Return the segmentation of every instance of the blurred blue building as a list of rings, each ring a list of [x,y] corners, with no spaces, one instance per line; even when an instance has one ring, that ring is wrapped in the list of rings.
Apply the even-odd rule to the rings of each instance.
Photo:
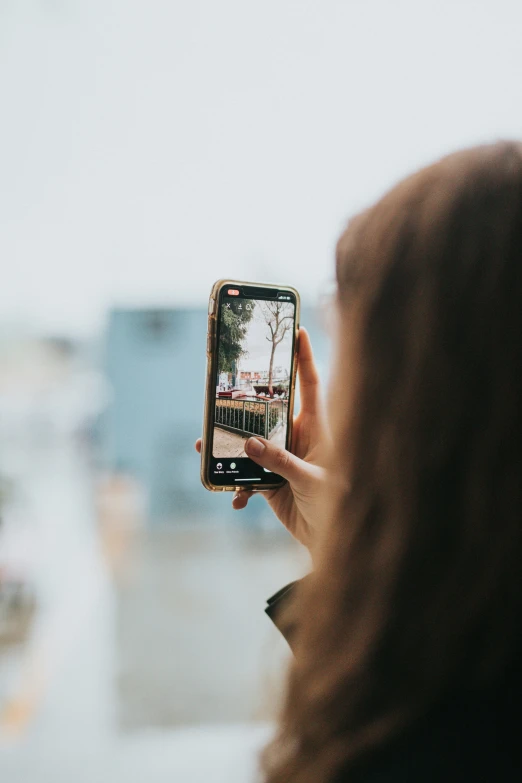
[[[148,518],[152,523],[161,524],[219,517],[226,518],[233,514],[230,493],[210,493],[201,486],[199,470],[200,459],[194,449],[194,442],[201,432],[205,379],[207,314],[204,308],[180,308],[176,309],[115,309],[110,314],[106,338],[105,361],[106,375],[112,391],[111,403],[104,416],[102,431],[104,462],[108,470],[132,475],[137,478],[145,489],[148,500]],[[319,358],[324,358],[325,335],[315,325],[312,311],[305,310],[301,320],[309,328]],[[245,521],[255,522],[265,511],[263,498],[256,498],[243,513]]]

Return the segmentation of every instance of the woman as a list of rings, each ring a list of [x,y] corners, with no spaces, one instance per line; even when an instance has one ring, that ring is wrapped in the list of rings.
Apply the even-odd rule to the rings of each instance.
[[[315,565],[311,577],[272,600],[270,611],[290,635],[295,655],[278,736],[264,756],[267,783],[344,783],[348,781],[517,781],[521,779],[522,449],[522,145],[501,143],[456,153],[406,179],[350,224],[338,244],[336,357],[325,416],[319,400],[318,380],[306,332],[300,336],[301,411],[296,421],[293,456],[260,439],[248,440],[246,452],[258,463],[283,475],[290,483],[267,498],[274,511],[293,534],[310,547]],[[239,509],[248,502],[248,493],[239,493],[232,502]]]

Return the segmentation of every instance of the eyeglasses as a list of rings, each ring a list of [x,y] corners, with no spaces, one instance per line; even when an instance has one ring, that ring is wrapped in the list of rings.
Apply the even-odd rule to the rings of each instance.
[[[317,316],[319,324],[325,333],[331,336],[334,332],[336,327],[337,311],[337,286],[336,282],[332,280],[324,286],[319,295],[317,301]]]

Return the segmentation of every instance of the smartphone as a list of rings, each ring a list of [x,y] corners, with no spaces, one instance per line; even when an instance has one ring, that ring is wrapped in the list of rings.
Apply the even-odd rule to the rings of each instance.
[[[297,355],[297,338],[299,326],[300,301],[298,292],[293,287],[219,279],[213,286],[209,300],[207,346],[207,371],[201,461],[201,481],[209,491],[236,491],[239,487],[264,491],[280,487],[285,481],[282,477],[261,467],[247,457],[243,447],[249,437],[258,435],[288,449],[291,442]]]

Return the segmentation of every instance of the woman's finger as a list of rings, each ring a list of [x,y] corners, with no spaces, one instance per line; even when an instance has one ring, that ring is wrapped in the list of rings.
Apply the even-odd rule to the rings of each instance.
[[[232,503],[234,510],[240,510],[246,507],[249,499],[253,493],[251,490],[237,490],[233,498]]]
[[[202,443],[202,439],[200,438],[199,437],[196,441],[195,446],[196,451],[200,454],[201,454]]]
[[[320,383],[319,374],[315,362],[310,338],[306,329],[300,327],[299,334],[298,369],[301,405],[301,410],[307,413],[315,414],[319,408],[320,390]]]

